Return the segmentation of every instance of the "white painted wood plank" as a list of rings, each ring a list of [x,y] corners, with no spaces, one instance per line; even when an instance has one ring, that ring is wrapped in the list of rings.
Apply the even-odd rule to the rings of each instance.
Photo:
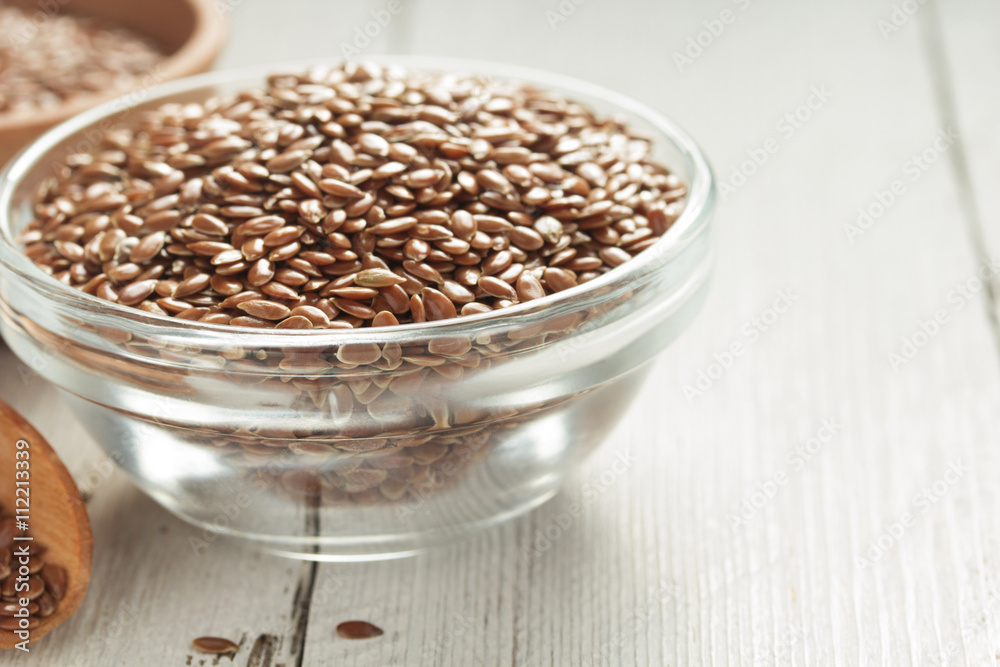
[[[995,340],[981,293],[960,308],[948,298],[956,283],[974,274],[977,257],[957,216],[959,191],[946,160],[936,162],[852,245],[843,229],[878,191],[907,176],[905,161],[931,144],[942,123],[928,79],[927,51],[918,23],[908,22],[884,41],[877,25],[892,9],[858,1],[830,7],[718,2],[694,5],[586,1],[552,32],[545,14],[559,3],[462,3],[433,0],[410,4],[387,44],[420,52],[509,61],[571,73],[617,88],[671,113],[702,140],[723,178],[770,136],[780,140],[778,152],[719,209],[719,264],[713,294],[696,324],[657,364],[653,378],[615,434],[562,495],[536,513],[465,543],[400,563],[320,566],[316,575],[303,665],[884,665],[991,664],[1000,635],[998,563],[997,419],[1000,389]],[[221,545],[197,560],[186,549],[187,529],[116,476],[98,487],[90,506],[99,546],[94,588],[78,615],[21,664],[133,664],[143,658],[173,665],[195,633],[285,637],[278,653],[292,665],[290,603],[304,566],[259,558]],[[247,1],[233,8],[234,34],[223,60],[229,65],[331,53],[352,29],[343,4],[321,3]],[[993,44],[980,6],[965,0],[948,5],[943,24],[947,52],[970,78],[954,72],[960,124],[985,150],[969,153],[981,210],[996,212],[988,187],[998,136],[971,82],[970,57]],[[0,359],[0,394],[30,415],[81,475],[94,445],[72,448],[75,421],[40,421],[41,406],[59,405],[50,390],[13,379],[9,357]],[[681,391],[743,332],[784,287],[800,298],[705,394],[688,404]],[[597,481],[623,447],[640,456],[545,552],[526,560],[520,551]],[[671,56],[727,7],[737,17],[691,66],[679,72]],[[885,355],[941,308],[950,318],[911,361],[893,372]],[[727,516],[778,471],[789,478],[743,527],[730,529]],[[805,101],[815,85],[826,85],[834,96],[787,139],[774,124]],[[861,570],[854,563],[872,540],[909,510],[915,522],[877,561]],[[912,498],[944,475],[954,458],[971,468],[924,512]],[[367,642],[341,641],[332,629],[347,618],[366,618],[387,629],[384,637]],[[844,426],[799,468],[790,457],[830,416]],[[118,633],[114,617],[136,600],[143,620]],[[236,591],[243,576],[262,588],[252,601]],[[84,639],[91,630],[110,640],[92,648]]]
[[[910,181],[906,161],[930,145],[941,128],[920,29],[913,23],[883,41],[877,25],[892,9],[854,1],[834,7],[720,3],[680,6],[586,2],[552,32],[543,13],[559,3],[477,4],[422,1],[407,43],[412,51],[537,65],[607,84],[657,106],[685,123],[709,150],[723,178],[772,136],[779,150],[719,210],[719,274],[701,320],[657,364],[654,380],[602,451],[603,460],[624,443],[635,443],[642,463],[611,489],[542,556],[527,566],[494,567],[495,556],[518,552],[504,541],[513,528],[522,547],[581,494],[578,487],[493,537],[429,555],[411,563],[374,566],[363,582],[312,613],[339,616],[376,601],[373,611],[404,624],[364,652],[321,633],[310,635],[307,657],[332,655],[345,664],[981,665],[994,660],[995,624],[982,628],[980,641],[962,640],[989,601],[981,579],[996,577],[987,555],[996,543],[996,408],[1000,399],[995,346],[984,301],[977,297],[959,308],[947,298],[956,282],[974,273],[977,261],[964,227],[952,217],[959,194],[945,159]],[[469,664],[470,653],[495,641],[487,632],[457,638],[448,660],[418,662],[421,649],[480,595],[514,601],[475,618],[478,626],[512,628],[495,653]],[[680,391],[735,340],[750,348],[705,395],[688,404]],[[679,72],[670,57],[727,7],[737,17],[692,65]],[[904,179],[905,191],[873,227],[851,243],[844,228],[895,179]],[[939,309],[950,318],[912,360],[894,372],[886,357]],[[744,332],[784,287],[799,295],[795,305],[752,345]],[[731,530],[727,517],[764,482],[783,472],[788,478],[743,527]],[[776,124],[808,100],[814,86],[825,86],[833,95],[794,134]],[[925,511],[913,498],[941,478],[955,459],[970,468]],[[910,526],[863,570],[856,563],[873,540],[907,513]],[[647,602],[661,579],[677,589],[635,633],[625,621]],[[795,453],[830,417],[840,425],[835,436],[806,459]],[[418,596],[399,595],[395,573],[421,579]],[[584,481],[603,471],[597,458],[579,478]],[[470,571],[481,575],[468,584],[455,573]],[[607,658],[599,650],[608,642],[619,643]]]

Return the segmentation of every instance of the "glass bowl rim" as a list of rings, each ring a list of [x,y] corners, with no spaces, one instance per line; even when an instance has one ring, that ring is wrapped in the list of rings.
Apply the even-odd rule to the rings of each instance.
[[[626,112],[646,122],[678,152],[688,172],[686,204],[680,216],[656,243],[621,265],[588,282],[546,297],[480,314],[414,324],[350,329],[259,329],[198,322],[158,315],[104,300],[63,283],[42,271],[19,249],[10,228],[12,202],[23,177],[46,157],[53,148],[93,123],[138,106],[170,103],[169,97],[202,88],[252,80],[263,81],[269,74],[302,71],[317,67],[338,67],[346,61],[329,57],[263,63],[190,76],[148,88],[141,100],[133,101],[136,91],[117,97],[58,124],[25,147],[0,171],[0,279],[10,272],[44,296],[80,314],[114,314],[116,328],[152,338],[177,336],[189,341],[195,336],[202,344],[216,338],[219,344],[232,344],[233,337],[257,347],[402,342],[441,336],[461,336],[478,329],[529,325],[569,312],[576,312],[598,304],[614,292],[670,263],[669,257],[683,248],[691,237],[709,223],[715,203],[715,178],[705,155],[693,138],[670,118],[627,95],[581,79],[530,67],[461,58],[372,54],[356,61],[428,71],[451,71],[500,77],[543,88],[549,85],[572,100],[573,92],[600,99],[619,109],[608,113]]]

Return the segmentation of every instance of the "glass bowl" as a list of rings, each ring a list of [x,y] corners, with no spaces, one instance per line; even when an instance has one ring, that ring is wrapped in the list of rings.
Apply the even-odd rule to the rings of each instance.
[[[189,543],[198,552],[224,536],[244,538],[267,550],[297,557],[328,560],[374,559],[405,555],[519,515],[549,499],[621,418],[648,372],[651,360],[688,326],[703,300],[711,265],[710,220],[715,200],[711,168],[694,141],[671,121],[634,100],[589,83],[534,70],[478,62],[395,57],[373,60],[419,69],[475,72],[527,82],[591,106],[602,114],[619,114],[653,140],[653,157],[681,176],[689,189],[685,208],[664,236],[633,259],[594,280],[550,296],[484,314],[428,323],[348,330],[262,330],[213,325],[163,317],[104,301],[63,284],[36,268],[17,246],[17,235],[31,220],[33,194],[55,163],[110,127],[133,122],[135,111],[169,102],[188,102],[264,85],[267,73],[307,68],[318,63],[286,63],[199,76],[154,88],[141,106],[124,108],[119,100],[91,110],[46,133],[5,169],[0,186],[0,332],[17,356],[58,387],[91,435],[144,492],[195,527]]]

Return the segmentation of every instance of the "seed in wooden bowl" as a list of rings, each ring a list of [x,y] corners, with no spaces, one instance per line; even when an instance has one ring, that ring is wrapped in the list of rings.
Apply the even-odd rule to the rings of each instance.
[[[57,605],[64,597],[68,583],[66,570],[58,565],[45,562],[43,555],[46,547],[35,542],[15,541],[14,537],[23,533],[17,529],[15,516],[11,515],[3,516],[0,508],[0,631],[8,632],[36,628],[41,620],[54,613]],[[26,544],[30,555],[21,555]],[[22,606],[21,600],[26,600],[29,604]],[[18,590],[19,584],[27,587]],[[22,616],[25,610],[28,616]]]
[[[147,39],[126,28],[93,18],[66,14],[54,15],[38,23],[35,15],[42,12],[27,12],[19,7],[0,5],[0,92],[0,112],[25,112],[33,109],[54,107],[71,98],[92,93],[102,93],[112,88],[125,89],[133,87],[165,57],[164,53]],[[103,164],[81,166],[90,177],[117,172]]]

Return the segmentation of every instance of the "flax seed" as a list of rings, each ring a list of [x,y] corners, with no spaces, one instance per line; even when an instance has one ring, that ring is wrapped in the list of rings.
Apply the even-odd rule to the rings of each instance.
[[[290,309],[283,305],[271,301],[263,300],[250,300],[238,304],[237,308],[251,316],[261,319],[274,321],[284,319],[290,315]]]
[[[394,314],[388,311],[380,311],[372,320],[371,324],[373,327],[392,326],[399,324],[398,320]]]
[[[479,280],[478,285],[484,292],[493,297],[509,299],[513,300],[517,298],[516,291],[507,283],[497,278],[490,276],[484,276]]]
[[[352,316],[357,317],[363,320],[370,320],[374,318],[376,313],[373,309],[359,302],[348,299],[340,298],[333,298],[332,302],[338,309]]]
[[[145,281],[133,282],[126,286],[119,291],[117,301],[123,305],[132,306],[136,305],[145,299],[153,293],[157,284],[157,280],[143,280]]]
[[[37,216],[22,236],[27,256],[58,279],[102,298],[156,313],[234,326],[297,328],[389,326],[479,314],[564,291],[622,265],[657,241],[680,216],[687,191],[680,179],[649,159],[650,143],[614,119],[602,119],[583,106],[534,89],[499,80],[472,98],[467,91],[482,84],[460,77],[419,74],[348,63],[342,72],[319,80],[313,74],[272,76],[265,92],[185,106],[181,123],[175,107],[146,111],[139,128],[116,130],[114,145],[72,157],[38,196]],[[441,357],[416,353],[371,363],[418,365]],[[457,377],[463,370],[434,363],[435,372]]]
[[[383,635],[385,631],[371,623],[364,621],[346,621],[339,624],[336,629],[338,635],[347,639],[367,639],[377,637]]]
[[[197,638],[192,641],[192,647],[199,652],[220,655],[232,655],[238,652],[239,646],[230,640],[218,637],[205,636]]]
[[[545,296],[545,291],[539,280],[529,273],[523,272],[519,277],[516,284],[516,289],[517,295],[520,300],[525,302],[540,298]]]

